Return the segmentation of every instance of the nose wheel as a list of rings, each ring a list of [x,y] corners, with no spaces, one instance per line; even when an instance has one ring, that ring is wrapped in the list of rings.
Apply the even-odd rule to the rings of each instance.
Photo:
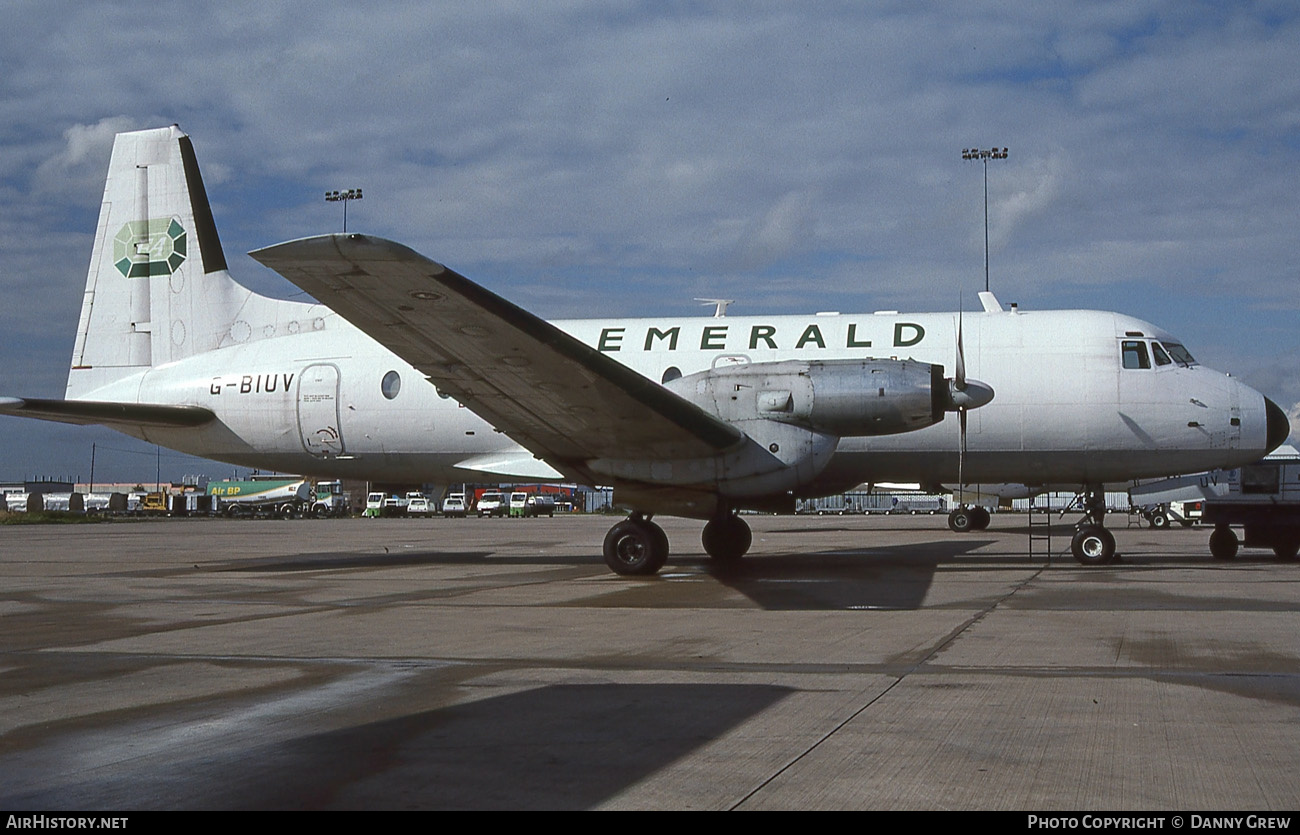
[[[1071,546],[1073,555],[1079,563],[1089,566],[1107,565],[1115,560],[1115,540],[1111,532],[1101,525],[1084,525],[1077,530],[1072,540]]]
[[[1100,566],[1110,564],[1117,559],[1115,538],[1103,525],[1106,510],[1104,493],[1100,487],[1089,486],[1086,490],[1084,503],[1085,515],[1078,525],[1071,543],[1072,554],[1079,563],[1088,566]]]

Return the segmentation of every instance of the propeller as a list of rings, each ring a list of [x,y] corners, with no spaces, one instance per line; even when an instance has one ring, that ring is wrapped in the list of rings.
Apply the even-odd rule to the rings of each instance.
[[[967,441],[968,411],[986,404],[992,400],[995,393],[991,386],[976,380],[968,379],[966,375],[963,336],[963,309],[959,304],[959,317],[957,330],[955,376],[949,380],[948,405],[946,410],[958,412],[960,434],[958,488],[964,491],[964,461],[967,450]]]

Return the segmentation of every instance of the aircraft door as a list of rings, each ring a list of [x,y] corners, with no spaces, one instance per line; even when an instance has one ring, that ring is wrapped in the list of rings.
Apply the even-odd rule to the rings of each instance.
[[[1231,449],[1236,449],[1240,447],[1241,437],[1242,412],[1240,399],[1241,387],[1234,379],[1229,387],[1229,427],[1227,431],[1227,446]]]
[[[336,457],[345,453],[344,441],[341,433],[339,403],[340,373],[336,365],[328,364],[316,364],[306,367],[299,376],[297,404],[299,431],[303,447],[308,453],[320,457]]]

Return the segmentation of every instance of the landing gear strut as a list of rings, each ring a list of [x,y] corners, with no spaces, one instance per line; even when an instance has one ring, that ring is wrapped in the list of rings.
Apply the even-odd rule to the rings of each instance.
[[[669,551],[668,537],[659,526],[640,514],[635,512],[627,519],[615,525],[607,534],[604,541],[603,552],[607,566],[616,573],[629,576],[652,575],[658,572],[666,562]]]
[[[706,524],[702,532],[701,540],[705,550],[713,560],[720,564],[734,564],[744,556],[752,544],[752,533],[746,522],[733,512],[724,509],[720,514]]]
[[[1084,517],[1078,524],[1071,545],[1073,555],[1079,563],[1089,566],[1098,566],[1110,564],[1116,559],[1114,536],[1104,527],[1104,519],[1106,511],[1104,490],[1098,485],[1090,485],[1085,488]]]

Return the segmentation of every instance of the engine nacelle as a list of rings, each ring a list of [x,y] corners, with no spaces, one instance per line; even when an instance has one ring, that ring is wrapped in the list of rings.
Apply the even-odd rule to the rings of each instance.
[[[765,420],[798,426],[838,437],[889,435],[917,430],[941,421],[949,402],[949,388],[941,366],[909,360],[866,359],[862,360],[790,361],[745,364],[717,368],[679,378],[666,384],[670,390],[730,423]]]

